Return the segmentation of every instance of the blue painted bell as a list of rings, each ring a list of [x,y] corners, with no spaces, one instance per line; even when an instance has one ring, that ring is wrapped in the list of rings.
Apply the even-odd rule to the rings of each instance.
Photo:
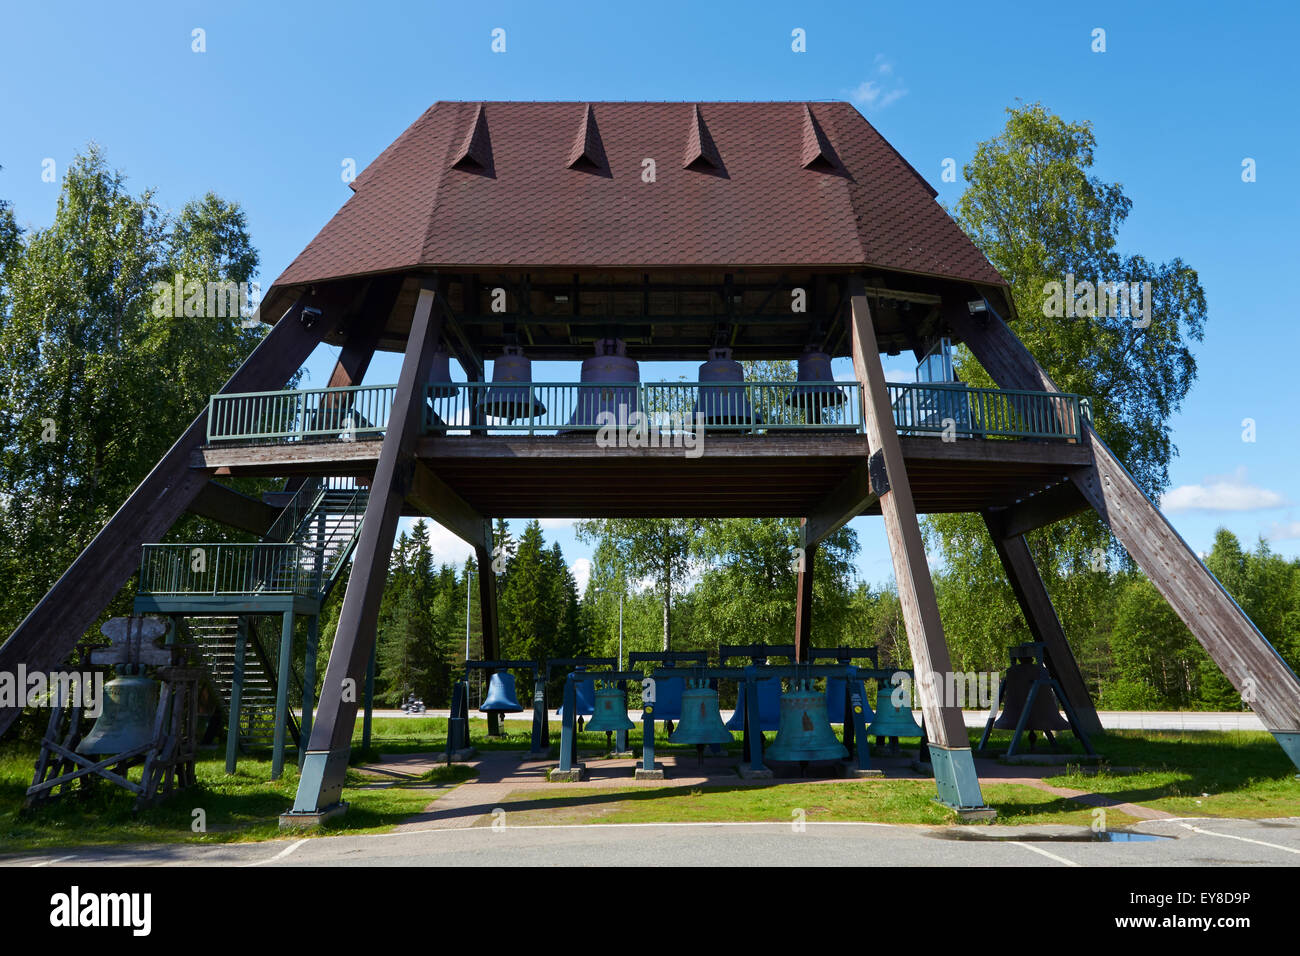
[[[575,681],[575,691],[576,705],[575,712],[577,716],[587,716],[594,713],[594,678]],[[563,703],[555,710],[558,716],[563,716]]]
[[[828,718],[832,724],[843,724],[845,720],[845,686],[846,682],[844,678],[827,677],[826,694]],[[864,720],[869,721],[874,719],[875,715],[871,708],[867,705],[865,693],[862,692],[861,681],[857,681],[860,696]]]
[[[603,685],[595,689],[594,714],[586,724],[586,730],[612,732],[635,729],[635,725],[627,714],[627,699],[625,690],[615,685]]]
[[[620,339],[602,339],[595,342],[596,355],[583,361],[580,378],[583,387],[579,387],[577,402],[568,422],[570,428],[579,426],[596,427],[603,424],[599,416],[607,413],[613,419],[605,419],[608,423],[623,426],[639,409],[639,367],[636,361],[627,357],[625,343]]]
[[[523,708],[518,701],[516,691],[516,683],[514,675],[508,672],[499,672],[491,674],[487,696],[478,710],[487,713],[515,713],[522,712]]]
[[[921,738],[922,729],[914,718],[907,694],[900,694],[904,701],[896,703],[894,699],[895,695],[889,687],[882,686],[878,692],[875,721],[866,729],[869,736],[894,738]]]
[[[669,743],[705,745],[729,743],[735,739],[723,723],[720,712],[718,691],[710,686],[706,679],[688,679],[687,686],[682,693],[681,716],[677,727],[669,737]]]
[[[838,406],[847,399],[840,387],[824,384],[833,381],[830,356],[820,351],[806,350],[798,360],[797,383],[786,400],[789,405],[807,410],[819,420],[821,409],[830,406]]]
[[[693,415],[707,426],[747,426],[757,422],[744,385],[744,373],[741,363],[732,359],[730,348],[709,349],[709,360],[701,365],[699,371],[699,393]]]
[[[764,755],[764,761],[771,764],[790,765],[838,761],[847,758],[848,752],[836,737],[827,715],[826,699],[824,693],[816,691],[811,680],[798,679],[791,681],[791,687],[780,699],[780,723],[776,739]]]
[[[488,416],[509,421],[538,417],[546,413],[545,405],[533,395],[530,401],[531,371],[531,360],[524,356],[521,349],[516,346],[504,346],[502,355],[493,362],[492,384],[478,404],[478,409]]]
[[[429,396],[433,398],[446,398],[455,396],[457,392],[457,387],[451,378],[450,369],[450,357],[445,348],[439,346],[432,356],[428,378]]]
[[[780,709],[781,689],[780,680],[769,679],[757,682],[758,694],[760,731],[776,731],[780,725]],[[744,727],[743,723],[746,706],[747,683],[740,681],[736,710],[725,726],[731,731],[743,731]]]
[[[157,681],[141,676],[120,676],[103,685],[101,712],[94,725],[76,748],[77,753],[91,755],[106,755],[119,754],[151,742],[161,688]]]

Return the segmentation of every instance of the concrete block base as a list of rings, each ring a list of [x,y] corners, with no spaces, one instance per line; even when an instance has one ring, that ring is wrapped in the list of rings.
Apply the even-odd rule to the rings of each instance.
[[[755,769],[746,764],[742,764],[738,769],[739,776],[743,779],[769,779],[773,778],[774,774],[772,770],[768,768],[763,768]]]
[[[607,759],[620,759],[639,758],[640,755],[632,751],[614,751],[607,754]]]
[[[863,769],[855,767],[845,767],[845,776],[851,778],[878,778],[884,776],[884,771],[880,769],[876,768]]]
[[[279,825],[280,829],[300,829],[318,826],[324,824],[327,820],[346,814],[348,807],[347,802],[343,801],[321,810],[311,811],[291,811],[280,814]]]
[[[648,770],[638,766],[634,771],[634,780],[662,780],[666,779],[665,771],[662,765],[656,764],[653,769]]]
[[[978,808],[971,808],[957,809],[954,811],[962,822],[993,822],[997,817],[997,813],[996,809],[989,807],[982,807]]]
[[[586,778],[586,769],[584,765],[579,764],[568,770],[562,770],[557,767],[550,769],[547,774],[548,781],[553,782],[580,782]]]
[[[478,756],[475,748],[470,747],[454,751],[450,755],[450,759],[445,751],[438,755],[438,762],[445,764],[450,763],[468,762]]]

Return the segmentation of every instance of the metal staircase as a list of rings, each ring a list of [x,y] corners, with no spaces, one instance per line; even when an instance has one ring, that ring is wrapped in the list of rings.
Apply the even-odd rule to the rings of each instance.
[[[243,746],[271,745],[273,739],[278,666],[279,641],[261,641],[257,628],[258,612],[246,610],[265,602],[268,614],[280,614],[285,600],[305,599],[316,609],[325,601],[349,560],[359,535],[370,491],[351,478],[313,477],[304,480],[259,543],[237,544],[146,544],[141,567],[138,606],[143,598],[182,619],[206,666],[228,722],[240,628],[246,635],[242,685],[238,721]],[[300,732],[291,710],[287,727],[295,742]],[[291,690],[301,685],[300,676],[291,670]]]

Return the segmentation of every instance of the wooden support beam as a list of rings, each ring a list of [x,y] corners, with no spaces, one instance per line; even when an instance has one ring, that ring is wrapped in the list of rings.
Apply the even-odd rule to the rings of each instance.
[[[817,542],[803,544],[798,567],[795,618],[795,662],[808,662],[810,658],[813,591],[814,572]],[[808,519],[801,520],[801,538],[805,533]]]
[[[469,505],[424,463],[416,461],[408,500],[423,513],[471,545],[478,547],[482,544],[484,518]]]
[[[983,516],[994,545],[1034,640],[1045,645],[1045,663],[1052,677],[1057,680],[1074,710],[1084,733],[1090,736],[1102,732],[1102,726],[1078,665],[1024,537],[1020,535],[1008,536],[1001,531],[1001,521],[986,511]]]
[[[441,327],[441,314],[434,315],[434,290],[426,286],[418,295],[405,356],[358,541],[305,760],[293,812],[312,814],[340,804],[360,692],[376,637],[377,620],[398,520],[408,493],[414,467],[415,442],[423,422],[424,390]]]
[[[57,668],[138,567],[143,543],[158,541],[189,506],[211,476],[212,471],[191,469],[191,456],[206,442],[207,412],[205,408],[0,648],[0,671],[14,671],[21,662],[31,671]],[[316,345],[338,325],[350,305],[348,294],[338,287],[328,287],[319,294],[302,296],[293,304],[221,389],[221,393],[280,389],[309,356]],[[0,734],[6,730],[19,713],[17,707],[0,708]],[[312,321],[302,321],[306,308],[320,311],[308,313]]]
[[[991,532],[1003,538],[1017,537],[1090,509],[1090,505],[1073,483],[1066,480],[1006,508],[996,509],[984,514]]]
[[[801,523],[801,536],[804,548],[814,547],[849,521],[862,513],[876,502],[877,496],[871,488],[867,462],[862,460],[834,491],[825,496]]]
[[[912,496],[865,291],[861,278],[850,279],[852,353],[856,376],[862,384],[867,432],[872,450],[871,482],[878,495],[888,537],[898,591],[930,743],[949,750],[969,750],[969,742],[960,708],[941,704],[940,692],[952,668]]]
[[[1300,763],[1300,680],[1152,502],[1089,423],[1084,422],[1082,444],[1090,448],[1095,465],[1072,473],[1070,478],[1254,711]],[[948,323],[1001,388],[1060,391],[999,316],[989,311],[973,317],[962,303],[953,303],[944,309]]]
[[[200,489],[188,508],[188,512],[262,537],[277,518],[280,511],[263,501],[245,495],[215,481],[208,481]]]

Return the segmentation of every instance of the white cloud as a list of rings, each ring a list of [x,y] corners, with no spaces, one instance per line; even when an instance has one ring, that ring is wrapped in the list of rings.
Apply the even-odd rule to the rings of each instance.
[[[873,62],[873,77],[862,81],[849,95],[853,102],[865,110],[882,110],[902,98],[908,92],[901,80],[895,77],[893,64],[882,54],[877,54]]]
[[[1285,497],[1277,492],[1251,484],[1247,481],[1246,470],[1243,465],[1231,476],[1208,476],[1199,484],[1184,485],[1172,489],[1163,495],[1160,502],[1162,510],[1172,513],[1196,511],[1203,512],[1240,512],[1283,507],[1288,503]]]
[[[1291,521],[1287,522],[1279,522],[1272,524],[1266,536],[1270,541],[1296,539],[1300,539],[1300,521]]]
[[[473,554],[473,547],[436,522],[426,518],[425,522],[429,530],[430,543],[434,561],[437,566],[446,563],[461,565]],[[408,517],[400,520],[398,534],[404,531],[409,535],[418,518]]]
[[[575,526],[575,519],[549,518],[545,519],[539,519],[539,526],[545,530],[570,530]]]
[[[570,566],[570,571],[573,575],[576,581],[579,594],[585,593],[590,577],[592,569],[592,562],[586,558],[578,558]]]

